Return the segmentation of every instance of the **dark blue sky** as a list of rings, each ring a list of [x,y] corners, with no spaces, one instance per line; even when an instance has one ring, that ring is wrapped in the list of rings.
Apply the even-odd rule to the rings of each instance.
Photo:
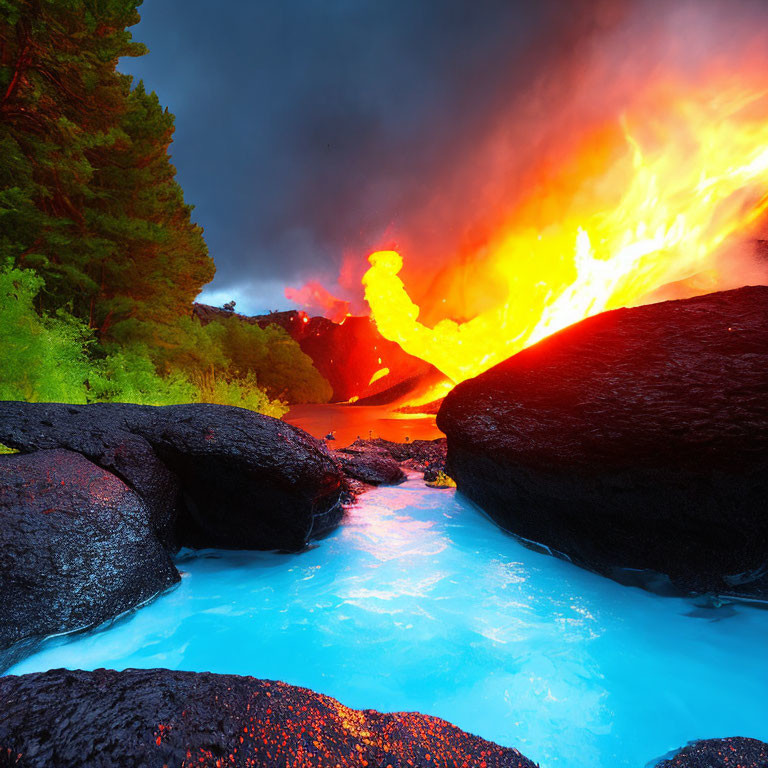
[[[574,133],[574,127],[614,109],[654,67],[696,68],[721,58],[731,62],[753,30],[764,28],[764,0],[356,0],[145,0],[134,38],[150,47],[148,56],[122,61],[121,68],[141,79],[177,117],[172,155],[180,180],[217,265],[217,276],[202,298],[215,304],[234,298],[244,313],[289,306],[283,289],[319,278],[332,290],[345,254],[354,256],[363,271],[367,253],[391,242],[405,248],[406,270],[422,269],[421,280],[439,279],[440,265],[483,232],[483,215],[515,205],[516,183],[533,157],[546,159]],[[350,298],[350,285],[337,290]]]
[[[282,289],[319,276],[333,284],[344,251],[366,255],[387,230],[403,225],[413,207],[423,206],[437,169],[458,157],[483,129],[496,100],[509,98],[519,80],[533,76],[535,65],[522,72],[517,53],[529,49],[539,33],[573,25],[577,6],[596,6],[592,3],[517,2],[497,0],[145,0],[134,38],[148,45],[151,53],[140,59],[123,61],[120,68],[143,80],[176,116],[176,136],[171,150],[180,180],[217,265],[217,277],[203,297],[213,303],[236,297],[240,310],[251,312],[287,305]]]

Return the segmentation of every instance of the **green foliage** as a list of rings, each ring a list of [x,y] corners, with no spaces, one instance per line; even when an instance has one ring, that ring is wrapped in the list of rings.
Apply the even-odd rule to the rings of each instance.
[[[327,402],[332,394],[332,389],[297,343],[284,329],[274,325],[263,328],[236,317],[225,318],[203,325],[197,318],[185,316],[173,322],[160,325],[136,324],[130,330],[131,338],[140,338],[147,347],[158,369],[165,372],[180,371],[201,390],[210,394],[224,382],[235,384],[257,381],[269,398],[289,403]]]
[[[89,335],[87,328],[73,318],[62,314],[56,317],[39,316],[32,305],[43,281],[30,271],[7,267],[0,270],[0,399],[7,400],[86,402],[86,383],[90,370],[89,362],[85,350]]]
[[[251,372],[257,372],[260,383],[270,396],[293,403],[328,402],[332,394],[330,385],[314,366],[311,359],[302,352],[297,342],[282,328],[276,325],[270,325],[265,328],[232,317],[211,323],[204,329],[217,337],[217,342],[227,360],[226,368],[229,376],[241,376]]]
[[[433,488],[441,488],[443,489],[456,488],[456,482],[451,477],[441,470],[437,474],[436,478],[432,481],[427,481],[426,485]]]
[[[240,378],[230,379],[219,378],[213,381],[202,391],[201,398],[206,402],[233,405],[245,408],[278,418],[287,413],[288,407],[286,403],[278,400],[271,400],[265,391],[259,387],[256,376],[252,373]]]
[[[85,324],[60,310],[55,318],[38,314],[33,304],[43,280],[31,271],[7,266],[0,271],[0,400],[24,400],[34,402],[128,402],[153,405],[163,405],[190,402],[209,402],[235,405],[278,417],[288,410],[284,403],[272,399],[258,385],[255,375],[251,373],[239,379],[200,380],[196,382],[177,369],[160,376],[152,361],[149,348],[139,345],[124,348],[112,347],[107,354],[98,355],[92,332]]]
[[[131,90],[131,79],[115,71],[118,57],[142,55],[146,48],[133,42],[128,27],[138,22],[138,0],[4,0],[0,20],[0,229],[0,259],[12,258],[17,266],[34,269],[45,279],[38,308],[49,311],[66,307],[107,340],[113,329],[134,316],[146,322],[164,322],[185,311],[214,272],[200,228],[191,221],[191,206],[186,205],[167,151],[173,136],[173,116],[161,107],[155,94],[148,94],[141,83]]]
[[[194,402],[200,400],[199,395],[194,385],[179,372],[173,372],[163,377],[158,374],[146,348],[135,347],[126,349],[117,349],[106,357],[96,369],[89,380],[89,400],[103,402],[125,402],[152,405],[164,405]]]
[[[130,339],[133,318],[140,318],[143,323],[168,323],[190,312],[191,304],[204,284],[213,277],[213,264],[208,256],[201,229],[191,221],[192,207],[185,204],[181,189],[175,180],[175,170],[169,161],[168,149],[173,131],[173,117],[161,107],[155,93],[147,94],[141,82],[127,96],[127,111],[120,125],[126,138],[113,149],[113,163],[103,165],[93,178],[98,195],[89,218],[93,229],[119,258],[109,257],[99,263],[99,281],[102,289],[93,311],[93,321],[104,338]]]
[[[143,55],[145,48],[133,41],[127,28],[138,22],[140,0],[0,0],[0,265],[11,265],[0,270],[0,399],[74,402],[121,401],[154,404],[200,401],[230,403],[278,415],[285,411],[285,402],[325,401],[331,389],[286,332],[231,322],[202,325],[190,316],[192,301],[215,272],[199,227],[193,222],[168,153],[174,130],[174,117],[161,106],[156,95],[115,70],[119,57]]]

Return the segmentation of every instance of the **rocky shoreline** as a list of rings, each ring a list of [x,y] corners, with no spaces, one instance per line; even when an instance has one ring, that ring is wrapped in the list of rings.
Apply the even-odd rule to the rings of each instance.
[[[47,636],[93,628],[141,605],[179,582],[172,556],[183,546],[298,551],[339,524],[344,502],[376,485],[401,483],[410,469],[437,483],[450,474],[463,492],[503,527],[603,575],[642,584],[659,573],[677,592],[757,599],[768,598],[768,521],[763,512],[768,480],[768,287],[747,289],[608,313],[575,325],[456,388],[444,401],[437,418],[448,439],[399,443],[363,439],[335,452],[297,427],[241,409],[214,405],[149,406],[0,403],[0,442],[20,453],[0,456],[0,671],[29,653]],[[427,715],[352,710],[325,696],[281,683],[234,676],[160,670],[55,671],[0,679],[0,766],[263,766],[391,766],[395,768],[528,768],[535,765],[515,750],[492,744]],[[767,768],[768,745],[745,737],[697,742],[656,764],[662,768]]]
[[[152,526],[148,508],[134,491],[116,477],[74,452],[59,449],[4,457],[0,464],[0,547],[4,553],[0,561],[0,671],[34,650],[37,643],[47,636],[94,627],[146,602],[179,581],[180,576]]]
[[[287,766],[306,768],[386,766],[408,768],[536,768],[536,764],[515,749],[504,747],[467,733],[445,721],[417,713],[384,714],[373,710],[352,710],[330,697],[283,683],[239,676],[152,669],[146,670],[51,671],[20,676],[0,676],[0,700],[4,708],[0,721],[0,766],[32,768],[89,768],[159,766],[214,768],[283,768]],[[765,768],[768,745],[752,739],[735,738],[700,742],[682,749],[675,757],[658,762],[658,768]]]
[[[427,482],[435,482],[446,469],[447,443],[445,437],[432,440],[415,440],[404,443],[394,442],[380,438],[366,439],[359,438],[347,447],[335,450],[334,454],[347,478],[349,495],[351,499],[374,486],[399,484],[407,478],[406,469],[421,474]]]
[[[112,404],[83,406],[0,402],[0,443],[20,452],[0,457],[0,544],[5,552],[0,564],[0,672],[30,653],[46,636],[91,629],[149,601],[180,580],[171,558],[181,547],[277,550],[295,553],[334,529],[343,517],[343,504],[376,485],[400,483],[406,478],[403,467],[430,474],[445,465],[445,440],[401,444],[362,439],[345,449],[334,452],[302,430],[275,419],[229,406],[193,405],[159,407]]]
[[[654,768],[740,768],[756,768],[768,765],[768,744],[754,739],[744,738],[727,738],[706,740],[695,742],[680,750],[677,754],[658,763]]]
[[[159,539],[171,551],[177,546],[301,550],[312,536],[334,527],[342,517],[339,501],[344,478],[334,458],[321,442],[285,422],[236,407],[211,405],[146,406],[111,404],[81,406],[4,402],[0,404],[0,442],[27,455],[35,451],[62,448],[79,454],[122,480],[144,501]]]
[[[92,628],[150,600],[180,579],[170,557],[182,546],[297,551],[336,526],[343,516],[342,498],[346,485],[339,463],[321,442],[281,421],[238,408],[208,405],[154,407],[110,404],[82,406],[0,402],[0,442],[21,452],[0,458],[0,541],[5,555],[0,562],[0,671],[16,661],[46,636]]]
[[[0,696],[5,714],[0,720],[0,765],[21,765],[31,768],[70,768],[74,766],[159,766],[220,768],[224,766],[257,766],[261,768],[282,768],[286,766],[425,766],[484,765],[488,768],[534,768],[534,764],[514,749],[507,749],[464,732],[443,720],[415,713],[382,714],[371,710],[352,710],[329,697],[282,683],[240,676],[182,672],[158,669],[90,672],[59,670],[16,677],[0,677]],[[3,754],[12,758],[4,764]]]

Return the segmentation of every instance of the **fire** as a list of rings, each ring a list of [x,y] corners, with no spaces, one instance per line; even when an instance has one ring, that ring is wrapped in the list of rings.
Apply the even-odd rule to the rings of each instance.
[[[298,289],[289,287],[285,289],[285,297],[311,311],[317,311],[335,322],[344,322],[349,313],[350,302],[334,297],[322,284],[316,281],[310,281]]]
[[[369,381],[369,386],[388,375],[389,375],[390,371],[389,367],[383,367],[375,372],[371,377]],[[381,360],[379,357],[379,364]]]
[[[525,182],[529,192],[490,240],[491,247],[472,265],[486,284],[499,286],[500,299],[470,319],[445,318],[430,326],[418,320],[422,308],[412,301],[399,275],[404,262],[396,251],[378,251],[369,256],[370,267],[362,279],[366,298],[381,334],[412,354],[430,362],[455,383],[478,374],[520,350],[577,321],[606,310],[654,301],[653,292],[670,283],[695,278],[700,282],[688,286],[688,296],[722,287],[716,256],[733,235],[747,231],[768,209],[768,89],[751,88],[721,76],[698,88],[669,85],[649,87],[615,122],[591,130],[571,157],[559,162],[554,172],[551,161]],[[431,307],[445,301],[443,296],[428,296]]]

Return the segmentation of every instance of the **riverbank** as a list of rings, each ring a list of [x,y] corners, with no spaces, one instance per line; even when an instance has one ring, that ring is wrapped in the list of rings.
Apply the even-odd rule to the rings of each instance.
[[[257,676],[306,687],[337,698],[348,707],[386,711],[417,711],[443,718],[463,729],[521,752],[544,766],[587,765],[596,768],[638,768],[695,738],[741,735],[768,739],[763,697],[768,685],[768,664],[763,647],[768,631],[768,611],[740,605],[703,609],[690,600],[663,597],[623,586],[564,561],[525,548],[454,491],[429,489],[414,473],[402,486],[376,488],[358,498],[336,531],[299,555],[221,550],[184,551],[175,559],[183,580],[175,589],[103,631],[57,640],[10,670],[16,674],[62,667],[87,669],[166,668]],[[723,707],[723,691],[738,707]]]

